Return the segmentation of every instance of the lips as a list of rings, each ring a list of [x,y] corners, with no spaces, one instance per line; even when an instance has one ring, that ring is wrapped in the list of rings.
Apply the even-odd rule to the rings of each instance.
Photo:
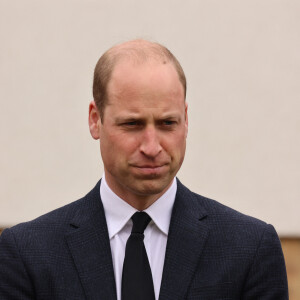
[[[167,164],[156,164],[154,165],[150,164],[146,164],[144,165],[131,165],[131,166],[134,170],[134,172],[136,172],[139,174],[146,176],[158,176],[163,174],[166,170]]]
[[[165,165],[166,164],[154,165],[150,165],[146,164],[148,165],[137,165],[134,167],[141,168],[153,168],[153,169],[161,167]]]

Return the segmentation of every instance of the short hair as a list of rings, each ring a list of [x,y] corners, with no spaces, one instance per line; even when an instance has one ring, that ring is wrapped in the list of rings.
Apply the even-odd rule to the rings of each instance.
[[[104,110],[108,102],[107,87],[115,66],[122,59],[128,59],[142,63],[143,62],[153,59],[164,63],[171,62],[174,66],[178,74],[179,78],[184,90],[184,99],[186,96],[186,78],[183,70],[179,62],[173,54],[164,46],[158,43],[148,41],[141,39],[126,42],[115,46],[106,51],[100,58],[97,63],[94,71],[93,90],[93,96],[102,121],[103,123],[104,114]]]

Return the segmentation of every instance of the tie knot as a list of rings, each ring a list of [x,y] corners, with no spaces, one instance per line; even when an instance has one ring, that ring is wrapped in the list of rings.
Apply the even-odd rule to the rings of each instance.
[[[151,220],[150,216],[147,213],[143,212],[136,212],[131,218],[133,222],[133,223],[132,233],[138,233],[143,234],[145,229]]]

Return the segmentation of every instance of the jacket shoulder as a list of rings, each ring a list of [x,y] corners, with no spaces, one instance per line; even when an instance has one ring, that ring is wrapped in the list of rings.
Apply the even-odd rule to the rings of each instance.
[[[68,228],[73,219],[80,219],[84,220],[90,217],[91,213],[101,206],[100,196],[99,192],[100,184],[100,180],[93,189],[87,194],[83,197],[77,200],[66,205],[56,209],[41,216],[33,220],[26,222],[21,223],[9,228],[9,231],[13,233],[16,236],[24,237],[30,234],[38,233],[42,234],[54,232],[56,235],[64,232],[63,227]]]
[[[244,239],[249,238],[260,239],[264,231],[270,229],[270,226],[273,228],[272,226],[263,221],[251,216],[247,215],[225,205],[217,201],[198,194],[191,191],[179,182],[179,192],[186,202],[188,206],[191,206],[193,211],[204,211],[207,219],[207,224],[213,228],[215,234],[228,234],[228,236],[236,235],[237,237],[240,236]]]

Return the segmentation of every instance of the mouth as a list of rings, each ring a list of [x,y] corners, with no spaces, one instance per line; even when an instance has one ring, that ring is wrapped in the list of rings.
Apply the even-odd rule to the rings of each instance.
[[[146,176],[151,176],[151,177],[155,176],[159,176],[163,174],[166,170],[167,166],[167,164],[162,164],[156,165],[146,164],[144,165],[132,165],[132,167],[138,174]]]

